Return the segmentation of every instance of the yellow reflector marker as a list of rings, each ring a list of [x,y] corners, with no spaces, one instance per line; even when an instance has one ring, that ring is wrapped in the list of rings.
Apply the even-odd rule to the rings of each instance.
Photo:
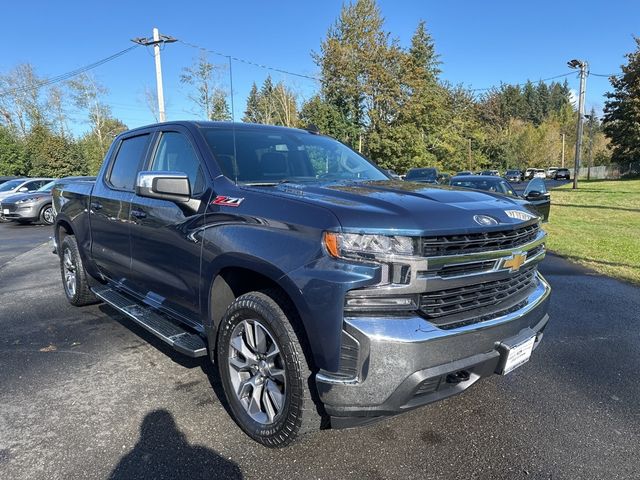
[[[330,232],[324,232],[323,238],[325,246],[330,255],[336,258],[340,258],[339,251],[337,234]]]

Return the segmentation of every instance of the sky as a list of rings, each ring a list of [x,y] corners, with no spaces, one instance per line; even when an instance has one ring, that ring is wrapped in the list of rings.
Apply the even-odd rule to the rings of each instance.
[[[199,50],[182,42],[287,71],[313,76],[319,73],[310,53],[318,50],[327,30],[335,21],[343,4],[341,0],[304,1],[212,0],[205,2],[171,1],[137,2],[113,0],[109,2],[73,1],[27,1],[4,0],[2,8],[3,41],[0,45],[0,75],[23,61],[31,63],[41,77],[51,77],[91,63],[131,46],[131,38],[151,36],[153,27],[182,41],[166,45],[161,54],[167,116],[169,120],[198,118],[188,98],[188,88],[179,81],[181,70],[192,64],[199,54]],[[574,58],[588,60],[591,73],[608,74],[619,72],[625,54],[635,49],[634,35],[640,35],[640,2],[628,0],[536,1],[485,1],[378,0],[385,22],[385,28],[405,46],[409,45],[411,36],[419,20],[424,19],[442,61],[442,79],[471,88],[483,88],[506,83],[533,81],[569,72],[566,62]],[[154,123],[154,118],[145,101],[145,89],[155,91],[155,67],[151,48],[140,47],[91,71],[109,91],[106,100],[115,115],[131,127]],[[294,88],[303,99],[312,96],[319,86],[315,81],[280,73],[237,61],[232,61],[234,112],[236,120],[241,120],[249,90],[254,80],[259,86],[268,74]],[[604,105],[603,94],[611,88],[608,79],[591,75],[587,81],[587,113],[593,105],[599,113]],[[210,61],[221,65],[219,83],[230,92],[227,57],[210,54]],[[579,88],[577,74],[566,77],[573,89]],[[79,123],[73,130],[82,131]]]

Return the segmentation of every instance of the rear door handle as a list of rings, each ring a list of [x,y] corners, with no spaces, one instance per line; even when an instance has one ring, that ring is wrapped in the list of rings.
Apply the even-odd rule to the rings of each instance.
[[[139,219],[146,218],[147,216],[146,212],[142,211],[144,210],[135,209],[131,211],[132,216],[133,216]]]
[[[90,203],[92,211],[93,210],[98,210],[102,209],[102,205],[100,202],[94,201]]]

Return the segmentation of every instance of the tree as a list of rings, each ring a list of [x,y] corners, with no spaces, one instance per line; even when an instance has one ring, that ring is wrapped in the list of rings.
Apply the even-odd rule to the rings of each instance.
[[[116,134],[120,132],[117,127],[114,131],[114,120],[111,115],[111,108],[102,100],[108,92],[107,88],[98,82],[93,76],[84,73],[68,82],[68,86],[71,91],[71,96],[76,107],[86,113],[86,122],[90,125],[92,134],[95,138],[97,143],[99,156],[100,158],[104,157],[113,138]]]
[[[31,163],[29,172],[30,176],[43,176],[60,177],[72,175],[87,175],[86,164],[81,155],[77,145],[65,137],[53,133],[49,128],[42,125],[35,125],[25,139],[25,146],[26,154]]]
[[[0,109],[1,115],[0,120],[12,130],[24,138],[32,127],[47,124],[49,115],[46,110],[46,105],[41,95],[43,79],[38,76],[30,63],[18,65],[6,74],[0,77],[0,91],[4,93],[0,98]]]
[[[16,137],[9,127],[4,126],[0,126],[0,175],[26,175],[30,169],[24,149],[24,143]]]
[[[259,92],[255,83],[254,83],[248,97],[243,121],[247,122],[292,127],[298,125],[298,121],[297,96],[293,90],[288,87],[281,81],[274,85],[270,76],[267,76]]]
[[[254,81],[247,100],[247,104],[242,122],[253,123],[260,123],[260,102],[259,95],[256,83]]]
[[[91,130],[80,137],[77,143],[81,156],[85,165],[84,169],[86,170],[88,175],[96,175],[98,172],[104,160],[106,153],[104,149],[105,138],[100,137],[95,130]],[[103,124],[103,131],[108,132],[106,140],[109,146],[116,135],[128,129],[127,125],[115,118],[106,118]]]
[[[631,163],[640,160],[640,37],[635,37],[636,50],[626,55],[627,63],[621,66],[622,74],[618,76],[613,76],[609,79],[614,90],[605,94],[607,99],[605,103],[603,125],[604,132],[611,141],[612,151],[611,160],[626,168]]]
[[[187,67],[183,68],[183,72],[180,76],[181,83],[189,85],[194,89],[188,94],[188,98],[196,105],[197,111],[203,115],[207,120],[231,120],[225,92],[218,84],[217,73],[220,68],[208,61],[207,55],[203,52],[191,67]]]

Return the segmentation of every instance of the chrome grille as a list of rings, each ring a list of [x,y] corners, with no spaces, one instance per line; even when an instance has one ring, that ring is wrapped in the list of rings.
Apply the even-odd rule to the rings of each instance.
[[[530,242],[536,238],[539,230],[539,224],[533,224],[511,230],[467,234],[426,237],[421,237],[421,251],[424,256],[429,257],[463,254],[515,248]]]
[[[534,280],[536,269],[534,265],[504,279],[490,281],[449,289],[424,293],[420,297],[420,311],[429,319],[438,324],[440,319],[449,320],[443,317],[455,316],[460,313],[500,304],[514,298],[525,291],[534,286]]]

